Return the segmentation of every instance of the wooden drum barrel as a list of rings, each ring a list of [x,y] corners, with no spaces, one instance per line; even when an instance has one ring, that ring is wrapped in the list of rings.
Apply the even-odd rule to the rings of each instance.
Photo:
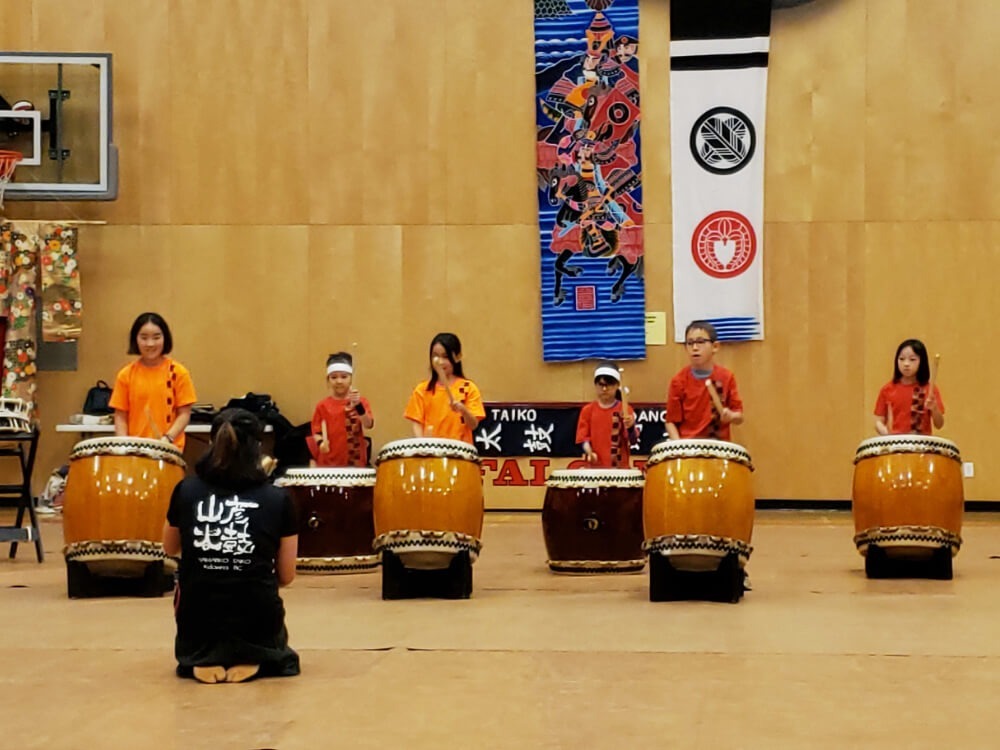
[[[447,567],[455,554],[467,550],[473,562],[481,548],[484,503],[478,453],[474,446],[462,441],[434,438],[410,438],[387,443],[378,454],[374,498],[375,550],[389,550],[399,557],[408,568],[427,569]]]
[[[751,474],[753,469],[749,453],[738,444],[708,439],[683,439],[661,442],[654,447],[647,463],[643,503],[645,541],[642,547],[649,553],[670,556],[673,567],[683,570],[715,570],[726,554],[735,553],[741,566],[745,565],[752,551],[751,540],[754,517],[754,497]]]
[[[379,557],[373,551],[374,528],[373,517],[373,494],[376,478],[375,469],[350,467],[338,468],[317,467],[313,468],[291,468],[275,481],[275,486],[287,487],[297,507],[299,518],[299,533],[297,570],[308,573],[345,573],[368,572],[378,569]]]
[[[185,475],[185,465],[180,449],[164,441],[135,437],[102,437],[85,440],[76,444],[71,452],[63,512],[66,562],[84,562],[96,572],[114,575],[138,575],[148,563],[165,559],[162,545],[163,529],[172,491]]]
[[[862,441],[856,450],[852,503],[856,534],[854,540],[859,552],[866,556],[870,544],[893,549],[898,553],[929,551],[949,546],[954,556],[960,548],[964,500],[961,459],[958,447],[950,441],[933,436],[901,434],[876,437]]]
[[[602,469],[554,470],[548,479],[542,514],[542,523],[550,570],[562,573],[608,573],[641,571],[646,564],[642,549],[643,535],[642,501],[643,475],[637,469]]]

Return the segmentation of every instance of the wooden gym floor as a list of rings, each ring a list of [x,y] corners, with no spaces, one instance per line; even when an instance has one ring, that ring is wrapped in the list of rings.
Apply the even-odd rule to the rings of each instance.
[[[58,518],[42,522],[47,560],[38,566],[31,547],[21,547],[16,561],[0,558],[0,609],[5,627],[0,653],[0,735],[6,750],[80,748],[232,749],[401,748],[696,748],[997,748],[996,712],[1000,705],[1000,527],[995,516],[968,515],[954,581],[868,581],[853,546],[850,515],[841,513],[759,512],[750,570],[754,588],[740,604],[649,603],[646,575],[576,578],[548,573],[538,514],[488,515],[471,601],[380,601],[378,574],[300,578],[284,593],[292,643],[302,656],[302,676],[212,687],[173,677],[171,599],[67,599]]]

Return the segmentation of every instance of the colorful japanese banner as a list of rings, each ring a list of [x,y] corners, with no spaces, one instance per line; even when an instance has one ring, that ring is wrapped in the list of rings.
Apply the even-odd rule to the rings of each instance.
[[[44,224],[39,227],[40,259],[42,283],[42,314],[43,340],[47,342],[61,342],[77,340],[81,334],[81,323],[82,307],[79,270],[77,259],[77,230],[72,227],[50,224]]]
[[[638,66],[638,0],[535,0],[537,167],[541,269],[543,352],[545,361],[568,361],[594,358],[633,359],[645,357],[642,196],[639,129],[640,109]]]
[[[0,312],[7,318],[3,357],[3,380],[0,392],[3,397],[18,398],[27,403],[30,415],[35,416],[36,366],[36,329],[35,316],[38,244],[35,224],[30,224],[24,227],[4,222],[0,227]]]
[[[675,340],[683,342],[685,325],[695,319],[712,321],[723,340],[763,339],[763,246],[764,134],[771,0],[671,0],[671,126]]]

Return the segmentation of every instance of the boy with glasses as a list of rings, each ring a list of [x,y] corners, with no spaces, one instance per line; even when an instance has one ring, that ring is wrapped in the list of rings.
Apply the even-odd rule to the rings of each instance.
[[[733,374],[728,370],[714,363],[714,357],[720,346],[715,328],[707,321],[694,321],[688,325],[685,334],[685,344],[690,363],[672,378],[669,387],[666,408],[666,428],[670,439],[693,438],[707,438],[730,441],[730,425],[743,423],[743,406]],[[721,410],[713,403],[712,387],[716,392],[721,405]]]

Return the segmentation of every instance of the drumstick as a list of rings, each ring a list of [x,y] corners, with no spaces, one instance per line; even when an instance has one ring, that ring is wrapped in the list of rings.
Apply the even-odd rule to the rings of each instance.
[[[150,406],[147,404],[144,411],[147,422],[147,427],[153,435],[154,439],[159,440],[163,437],[158,427],[153,420]]]
[[[432,361],[434,368],[438,375],[439,379],[444,387],[448,396],[450,404],[454,404],[455,402],[443,370],[443,364],[440,357],[434,357]]]
[[[623,368],[618,368],[622,407],[622,414],[627,416],[628,410],[627,390],[623,380]]]
[[[724,407],[720,397],[713,382],[708,378],[706,381],[706,387],[709,393],[713,403],[720,417],[721,418]]]
[[[329,452],[328,429],[326,420],[322,420],[321,425],[321,432],[323,444],[321,448],[321,452],[325,453]]]
[[[266,475],[270,476],[278,465],[278,460],[270,456],[265,455],[260,458],[260,466]]]
[[[938,373],[941,355],[939,353],[934,355],[934,361],[931,368],[929,384],[928,385],[928,400],[933,399],[934,390]]]
[[[891,408],[891,404],[887,399],[886,406],[886,415],[885,422],[888,432],[892,433],[892,425],[893,421]]]

